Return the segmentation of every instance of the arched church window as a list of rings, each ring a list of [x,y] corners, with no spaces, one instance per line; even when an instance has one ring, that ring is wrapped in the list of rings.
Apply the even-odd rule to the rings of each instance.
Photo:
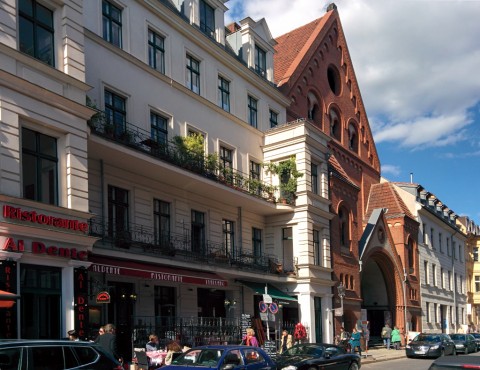
[[[348,136],[349,134],[348,141],[349,149],[355,152],[356,153],[358,153],[358,146],[359,138],[357,129],[355,124],[351,122],[350,121],[348,128]]]
[[[345,207],[341,207],[339,210],[338,214],[339,220],[340,244],[342,248],[349,248],[350,246],[350,225],[349,214]]]
[[[336,110],[332,108],[329,113],[330,123],[330,136],[335,139],[339,141],[341,141],[341,127],[340,116]]]

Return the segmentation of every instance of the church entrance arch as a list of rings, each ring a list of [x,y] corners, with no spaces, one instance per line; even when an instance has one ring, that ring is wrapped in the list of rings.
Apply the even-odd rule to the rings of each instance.
[[[403,293],[396,288],[395,279],[395,268],[393,263],[389,257],[383,252],[375,252],[362,264],[361,281],[362,309],[366,310],[367,318],[370,328],[370,336],[371,340],[379,339],[381,335],[381,330],[386,322],[392,327],[396,324],[396,307],[397,297]]]

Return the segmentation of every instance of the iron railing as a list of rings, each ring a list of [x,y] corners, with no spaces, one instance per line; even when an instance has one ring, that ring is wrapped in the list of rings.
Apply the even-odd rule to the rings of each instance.
[[[223,243],[206,239],[200,240],[192,238],[191,234],[188,229],[181,233],[156,233],[152,227],[130,223],[127,226],[109,223],[108,220],[98,219],[90,219],[89,235],[101,238],[101,243],[96,246],[117,249],[140,249],[142,253],[150,255],[159,255],[165,258],[169,258],[230,267],[245,270],[252,270],[257,272],[277,274],[291,272],[291,267],[295,265],[295,261],[282,261],[276,256],[271,254],[255,253],[251,250],[242,249],[241,247],[234,250],[228,250]]]
[[[139,127],[128,122],[117,124],[111,123],[103,111],[98,111],[88,122],[92,132],[97,135],[142,152],[197,174],[246,194],[272,202],[276,201],[275,195],[277,188],[268,183],[252,177],[249,174],[229,168],[222,168],[217,158],[213,156],[209,156],[193,152],[180,145],[177,140],[163,141],[153,139],[151,133]]]

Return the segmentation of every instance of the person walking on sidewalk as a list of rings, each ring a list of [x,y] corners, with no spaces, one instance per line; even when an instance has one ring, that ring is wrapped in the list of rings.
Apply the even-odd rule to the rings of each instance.
[[[391,336],[392,330],[389,325],[389,324],[386,323],[384,327],[382,328],[381,335],[385,347],[388,351],[390,348],[391,340]]]
[[[394,326],[394,328],[391,333],[391,341],[395,350],[399,350],[401,345],[401,337],[400,330],[396,327],[398,326]]]

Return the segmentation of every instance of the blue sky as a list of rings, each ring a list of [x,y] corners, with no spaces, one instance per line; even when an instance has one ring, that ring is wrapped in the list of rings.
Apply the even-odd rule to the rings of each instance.
[[[480,35],[480,1],[455,0],[335,0],[343,28],[382,166],[382,174],[387,180],[409,182],[411,172],[414,182],[420,184],[458,214],[470,217],[478,225],[480,221],[480,198],[478,192],[480,185]],[[229,8],[226,22],[240,20],[247,16],[255,20],[265,18],[273,36],[279,36],[324,15],[328,0],[228,0],[225,5]]]

